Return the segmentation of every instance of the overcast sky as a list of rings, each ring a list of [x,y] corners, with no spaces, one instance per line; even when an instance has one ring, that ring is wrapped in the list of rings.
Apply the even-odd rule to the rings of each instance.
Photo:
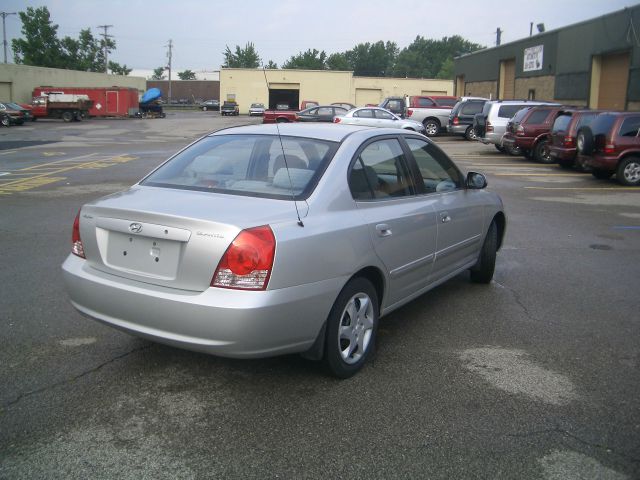
[[[391,0],[152,0],[1,0],[0,10],[7,12],[25,11],[27,6],[47,6],[60,36],[77,37],[81,29],[90,27],[95,36],[100,32],[98,25],[113,25],[109,32],[117,41],[117,47],[109,59],[136,69],[151,69],[166,64],[167,45],[170,38],[173,42],[173,70],[218,70],[223,61],[222,53],[227,45],[232,49],[253,41],[264,63],[271,59],[280,65],[292,55],[310,49],[326,50],[327,54],[345,51],[362,42],[395,41],[400,49],[409,45],[417,35],[437,39],[458,34],[469,40],[487,46],[495,45],[496,27],[503,29],[502,44],[528,36],[530,22],[545,24],[547,30],[572,24],[637,4],[637,0],[527,0],[523,1],[467,0],[444,1],[412,0],[395,1]],[[21,37],[21,23],[18,16],[10,16],[5,20],[9,47],[9,61],[13,60],[10,47],[11,38]]]

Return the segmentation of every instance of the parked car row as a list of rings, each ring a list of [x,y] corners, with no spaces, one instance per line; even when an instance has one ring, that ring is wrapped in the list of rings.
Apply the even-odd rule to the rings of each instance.
[[[640,186],[640,112],[599,111],[553,103],[522,101],[485,101],[482,112],[475,115],[472,127],[478,140],[486,144],[493,144],[499,149],[513,155],[522,155],[544,164],[558,163],[562,167],[591,172],[595,178],[607,179],[614,175],[620,184],[628,186]]]

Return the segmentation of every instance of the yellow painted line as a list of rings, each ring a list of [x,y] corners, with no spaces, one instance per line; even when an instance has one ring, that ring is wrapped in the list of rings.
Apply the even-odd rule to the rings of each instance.
[[[25,191],[45,185],[61,181],[67,179],[64,177],[36,177],[32,178],[25,179],[19,182],[9,185],[0,185],[0,194],[7,194]]]
[[[590,178],[583,174],[575,173],[494,173],[491,175],[498,176],[545,176],[568,177],[575,176],[577,177]]]
[[[622,190],[629,191],[635,191],[640,193],[640,188],[636,187],[538,187],[526,186],[525,189],[548,190],[591,190],[589,191],[597,190],[606,191],[604,190],[613,191],[618,191]]]
[[[62,163],[69,162],[75,160],[84,159],[97,155],[97,153],[92,153],[90,154],[84,155],[56,161],[42,164],[35,165],[31,167],[27,167],[19,170],[22,171],[27,171],[37,169],[46,166],[52,165],[56,165]]]

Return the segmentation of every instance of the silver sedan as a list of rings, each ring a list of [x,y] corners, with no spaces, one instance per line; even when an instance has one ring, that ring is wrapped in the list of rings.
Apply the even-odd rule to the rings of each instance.
[[[86,316],[141,337],[179,347],[235,358],[252,358],[299,352],[311,359],[323,360],[331,373],[345,379],[360,370],[374,348],[379,318],[467,269],[473,282],[489,283],[493,276],[496,256],[507,224],[499,196],[486,190],[486,178],[480,173],[463,174],[433,142],[416,132],[324,124],[287,124],[236,127],[209,134],[181,151],[129,189],[86,204],[79,211],[73,226],[71,252],[61,268],[72,305]]]
[[[334,117],[334,123],[387,128],[396,128],[416,131],[424,134],[425,128],[422,123],[407,119],[403,119],[385,109],[377,107],[364,107],[362,108],[356,108],[351,110],[344,115]]]

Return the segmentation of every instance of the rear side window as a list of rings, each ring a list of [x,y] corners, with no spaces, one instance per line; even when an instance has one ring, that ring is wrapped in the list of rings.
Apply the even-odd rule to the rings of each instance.
[[[188,148],[160,167],[143,180],[141,184],[150,186],[194,190],[240,195],[284,199],[288,200],[305,198],[310,194],[337,148],[336,143],[297,137],[281,137],[269,135],[217,135],[205,138]]]
[[[437,104],[441,106],[452,107],[457,103],[457,99],[453,98],[455,99],[437,99]]]
[[[525,105],[501,105],[499,108],[498,113],[498,117],[505,118],[512,118],[518,110],[522,109]]]
[[[594,135],[600,135],[607,134],[611,129],[616,120],[616,116],[611,114],[599,114],[590,125],[592,131]]]
[[[467,101],[469,102],[464,102],[461,110],[461,114],[466,115],[474,115],[482,112],[484,106],[483,102],[471,102]]]
[[[512,120],[515,123],[521,122],[524,117],[528,112],[530,109],[529,107],[525,107],[517,112],[513,117]]]
[[[558,132],[562,131],[566,132],[571,121],[572,117],[570,114],[564,114],[558,116],[555,121],[552,127],[552,132]]]
[[[462,177],[459,171],[451,161],[440,151],[425,141],[413,138],[407,138],[406,141],[418,166],[424,185],[426,193],[443,192],[454,190],[461,187],[462,183]]]
[[[372,118],[374,117],[373,112],[373,110],[369,109],[364,109],[354,112],[353,115],[354,117],[367,118]]]
[[[417,106],[420,107],[426,108],[435,106],[435,104],[431,99],[425,98],[418,98],[417,101]]]
[[[577,127],[575,128],[579,128],[583,126],[589,126],[597,116],[599,114],[595,113],[583,113],[580,117],[577,123]]]
[[[550,112],[550,110],[546,109],[544,110],[536,110],[532,111],[526,121],[527,124],[536,125],[544,123]]]
[[[383,199],[393,197],[401,197],[411,195],[411,190],[408,171],[404,154],[397,139],[387,139],[373,142],[364,148],[358,156],[349,175],[349,185],[354,199],[360,200]]]
[[[636,117],[631,117],[625,118],[621,125],[619,135],[627,137],[633,137],[637,136],[640,128],[640,116]]]

